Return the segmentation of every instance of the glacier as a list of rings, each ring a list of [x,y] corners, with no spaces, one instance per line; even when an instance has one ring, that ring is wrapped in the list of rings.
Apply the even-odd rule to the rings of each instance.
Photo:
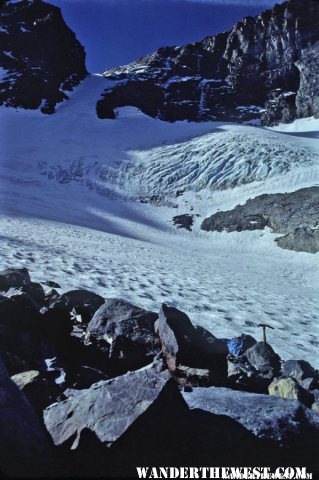
[[[270,230],[228,233],[204,232],[199,228],[203,219],[221,209],[225,210],[263,193],[287,192],[319,184],[319,119],[296,120],[293,124],[267,128],[256,125],[209,122],[205,123],[179,122],[172,124],[153,119],[130,107],[118,109],[116,120],[98,120],[95,110],[96,102],[110,81],[96,75],[87,78],[71,93],[69,101],[58,105],[56,115],[45,116],[36,111],[2,108],[0,112],[0,129],[3,140],[0,152],[0,257],[1,269],[10,266],[27,266],[35,281],[58,280],[64,289],[89,288],[106,297],[121,297],[144,308],[157,310],[162,301],[185,311],[195,323],[203,326],[217,336],[230,337],[244,332],[259,338],[258,323],[269,323],[276,328],[268,340],[283,359],[302,358],[319,367],[315,354],[319,344],[319,297],[319,254],[300,253],[279,249]],[[172,223],[173,216],[190,212],[196,216],[193,231],[177,230]],[[159,201],[140,202],[155,196]]]

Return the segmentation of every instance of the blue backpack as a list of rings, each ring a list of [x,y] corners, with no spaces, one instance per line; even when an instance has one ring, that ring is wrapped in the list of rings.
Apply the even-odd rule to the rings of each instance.
[[[229,354],[236,357],[241,355],[248,349],[258,342],[251,336],[249,335],[243,334],[238,337],[233,338],[228,340],[227,343]]]

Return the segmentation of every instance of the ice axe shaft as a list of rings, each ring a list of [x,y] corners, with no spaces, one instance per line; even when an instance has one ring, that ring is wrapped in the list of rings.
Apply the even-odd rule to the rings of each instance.
[[[266,332],[266,328],[274,329],[275,328],[267,324],[261,323],[262,324],[258,324],[258,326],[263,328],[263,342],[266,343],[267,343]]]

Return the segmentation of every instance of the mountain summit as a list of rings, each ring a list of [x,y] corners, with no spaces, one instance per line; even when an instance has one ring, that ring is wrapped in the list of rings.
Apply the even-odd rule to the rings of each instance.
[[[20,2],[0,2],[0,42],[2,47],[0,54],[0,105],[30,109],[41,108],[42,113],[54,113],[56,104],[68,98],[66,92],[72,90],[87,74],[84,49],[78,41],[75,35],[64,22],[60,9],[40,0],[24,0]]]
[[[133,106],[152,117],[171,122],[179,120],[202,121],[215,120],[239,122],[260,119],[265,125],[275,125],[281,122],[288,123],[296,119],[312,116],[319,117],[319,68],[317,60],[319,49],[319,0],[289,0],[255,17],[246,17],[230,30],[194,43],[176,47],[161,47],[153,53],[139,59],[128,65],[108,70],[103,74],[106,79],[111,80],[96,106],[98,118],[116,118],[116,107]],[[43,113],[54,113],[57,104],[68,98],[67,92],[73,89],[87,74],[84,49],[64,21],[60,9],[41,0],[23,0],[19,2],[0,1],[0,40],[3,47],[0,56],[0,105],[33,109],[40,108]]]
[[[121,81],[113,88],[106,89],[104,99],[98,102],[97,110],[99,118],[115,118],[114,108],[128,105],[137,107],[150,116],[168,121],[187,120],[199,121],[212,120],[245,121],[261,117],[264,124],[271,125],[313,115],[319,117],[319,101],[318,63],[316,59],[319,51],[319,4],[317,0],[291,0],[264,12],[256,17],[248,17],[236,23],[230,31],[206,38],[201,41],[178,47],[162,47],[153,53],[125,66],[108,70],[103,74],[106,78]]]

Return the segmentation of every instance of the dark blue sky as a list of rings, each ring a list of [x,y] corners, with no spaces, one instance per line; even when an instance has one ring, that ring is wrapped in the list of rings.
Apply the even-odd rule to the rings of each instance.
[[[254,15],[277,2],[270,0],[51,0],[52,3],[62,8],[63,15],[68,24],[75,32],[78,38],[85,47],[87,54],[87,67],[90,72],[100,72],[109,67],[127,63],[164,45],[178,45],[198,40],[206,36],[226,30],[243,17],[249,15]]]

